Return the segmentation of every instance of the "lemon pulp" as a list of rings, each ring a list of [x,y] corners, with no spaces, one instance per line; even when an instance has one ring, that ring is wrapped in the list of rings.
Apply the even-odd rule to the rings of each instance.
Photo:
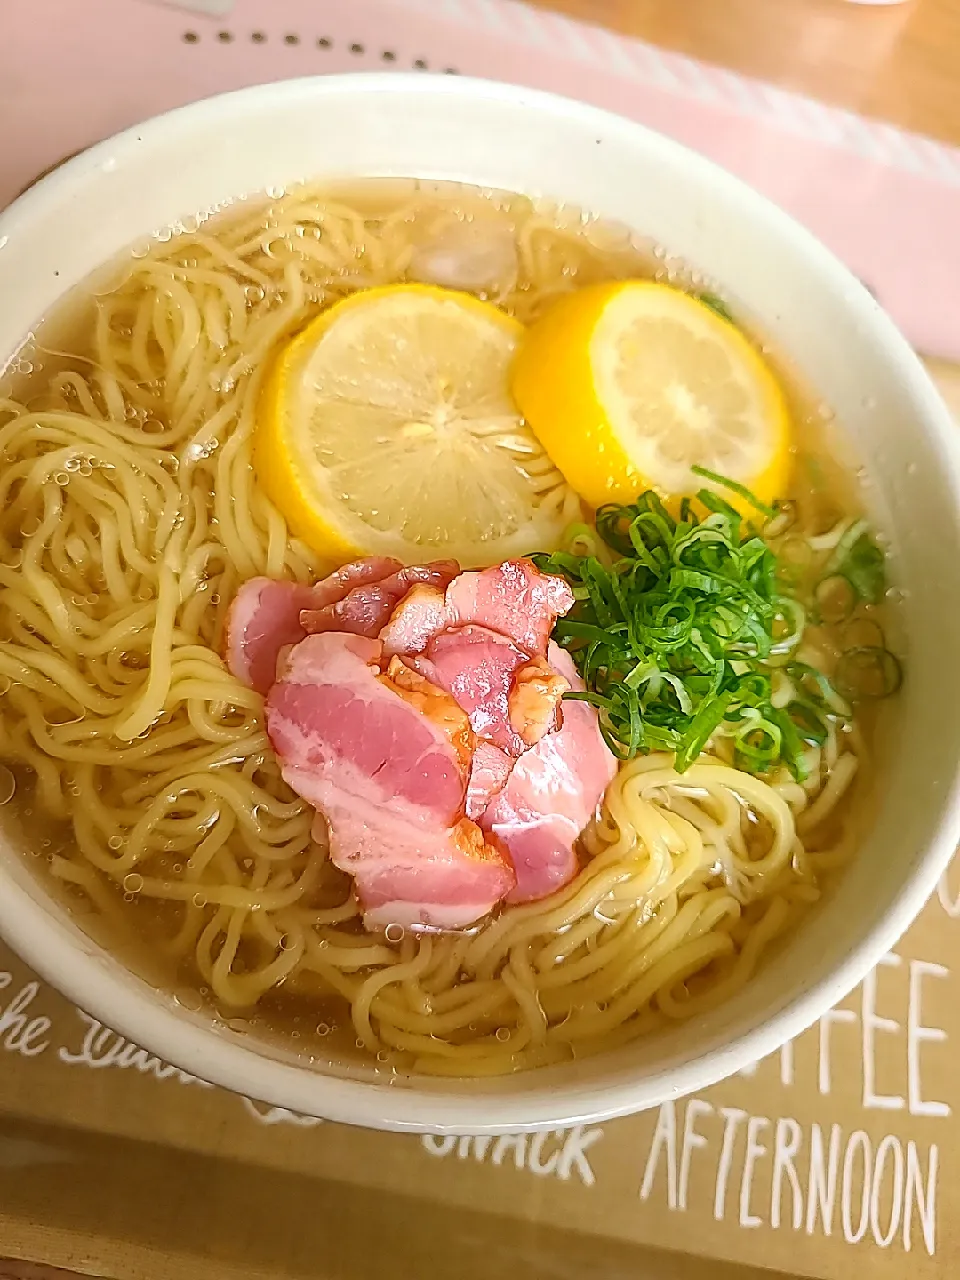
[[[509,389],[509,373],[524,327],[493,305],[464,293],[421,285],[396,285],[356,293],[323,313],[281,352],[265,384],[254,445],[254,465],[257,477],[296,535],[330,560],[363,554],[391,555],[408,562],[439,556],[457,558],[465,566],[485,565],[535,550],[556,548],[577,501],[516,408]]]

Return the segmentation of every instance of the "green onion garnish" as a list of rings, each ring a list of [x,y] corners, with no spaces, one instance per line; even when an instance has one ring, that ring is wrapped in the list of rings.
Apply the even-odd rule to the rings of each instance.
[[[699,301],[723,319],[733,324],[733,318],[728,308],[721,298],[713,293],[706,291],[696,295]]]
[[[571,614],[557,622],[553,636],[571,652],[587,690],[573,696],[596,706],[603,736],[620,760],[656,750],[674,751],[677,771],[685,771],[717,733],[730,739],[739,766],[759,775],[783,764],[798,781],[805,778],[809,748],[825,743],[832,723],[846,721],[856,698],[885,696],[900,684],[900,663],[881,644],[854,648],[840,658],[835,681],[795,657],[805,631],[807,611],[799,600],[783,594],[782,567],[754,525],[712,489],[703,489],[673,517],[653,490],[645,492],[631,505],[606,505],[596,513],[596,534],[619,557],[606,564],[595,554],[559,553],[535,557],[540,569],[563,576],[573,588],[576,602]],[[872,541],[861,526],[842,548],[829,572],[859,599],[873,599],[882,579]],[[751,502],[764,517],[774,513],[741,485],[698,467],[697,474]],[[599,552],[578,536],[579,547]]]
[[[885,556],[862,520],[853,524],[838,544],[824,571],[824,580],[834,577],[845,579],[856,598],[871,604],[878,604],[883,597],[886,589]]]
[[[883,698],[895,693],[902,682],[902,668],[896,657],[886,648],[871,646],[850,649],[843,653],[838,661],[834,681],[838,693],[852,701]]]
[[[693,473],[735,493],[748,502],[758,511],[769,519],[773,517],[775,513],[773,509],[759,500],[747,487],[736,481],[731,480],[698,465],[694,465],[691,469]]]

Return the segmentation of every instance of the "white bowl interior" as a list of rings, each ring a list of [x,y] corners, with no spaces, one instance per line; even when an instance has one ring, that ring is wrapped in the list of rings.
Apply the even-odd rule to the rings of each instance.
[[[906,587],[903,616],[909,658],[888,771],[869,836],[834,894],[740,993],[712,1014],[605,1056],[492,1082],[398,1082],[390,1089],[360,1067],[348,1077],[323,1076],[297,1065],[294,1055],[261,1049],[155,993],[83,936],[8,846],[0,850],[0,932],[41,974],[108,1024],[193,1073],[272,1103],[333,1119],[384,1127],[483,1132],[538,1127],[634,1110],[713,1082],[775,1048],[843,997],[911,921],[946,863],[958,837],[957,766],[960,759],[960,721],[948,712],[960,703],[960,486],[949,415],[908,347],[867,292],[817,242],[774,207],[690,151],[617,117],[538,93],[457,79],[369,75],[289,82],[215,99],[155,120],[95,148],[46,179],[0,217],[0,358],[7,356],[63,292],[134,240],[185,215],[267,187],[326,176],[397,175],[454,179],[559,199],[637,228],[726,286],[837,414],[869,477],[868,502],[893,543],[896,579]]]

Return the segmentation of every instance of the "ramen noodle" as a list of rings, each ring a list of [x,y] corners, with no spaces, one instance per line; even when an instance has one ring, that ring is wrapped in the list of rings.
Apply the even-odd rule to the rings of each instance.
[[[583,835],[579,874],[549,898],[501,908],[472,927],[452,932],[365,929],[350,879],[333,865],[312,808],[287,787],[265,730],[262,697],[233,677],[223,658],[228,609],[242,583],[257,575],[308,583],[331,569],[290,531],[255,479],[250,456],[262,381],[269,357],[319,309],[358,290],[430,275],[430,246],[465,224],[484,249],[483,282],[459,281],[527,324],[560,295],[588,283],[642,276],[702,291],[708,282],[625,229],[518,196],[429,184],[371,181],[349,188],[277,192],[161,232],[69,297],[12,360],[0,402],[0,741],[8,830],[60,888],[78,923],[193,1008],[204,1004],[232,1027],[291,1038],[305,1058],[322,1063],[360,1050],[382,1071],[491,1075],[596,1052],[710,1008],[747,983],[766,952],[817,900],[848,856],[856,833],[854,784],[868,766],[872,720],[834,695],[819,742],[806,744],[802,781],[781,765],[756,775],[742,768],[734,740],[720,732],[682,774],[662,749],[622,760],[598,814]],[[850,475],[834,460],[816,416],[794,395],[793,414],[808,426],[784,503],[763,533],[801,594],[819,590],[823,568],[860,519]],[[880,629],[882,606],[864,605],[831,623],[828,610],[805,634],[800,659],[812,671],[833,671],[854,627]],[[565,550],[611,557],[559,475],[550,480],[573,525]],[[774,700],[792,697],[785,669],[774,679]]]

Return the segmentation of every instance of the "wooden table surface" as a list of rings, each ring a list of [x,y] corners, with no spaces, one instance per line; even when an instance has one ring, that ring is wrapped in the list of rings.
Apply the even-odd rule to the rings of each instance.
[[[938,360],[927,359],[925,363],[930,374],[937,385],[944,399],[954,414],[960,425],[960,365]]]
[[[530,0],[533,4],[598,24],[725,67],[960,146],[960,0],[912,0],[893,6],[868,6],[840,0]]]

